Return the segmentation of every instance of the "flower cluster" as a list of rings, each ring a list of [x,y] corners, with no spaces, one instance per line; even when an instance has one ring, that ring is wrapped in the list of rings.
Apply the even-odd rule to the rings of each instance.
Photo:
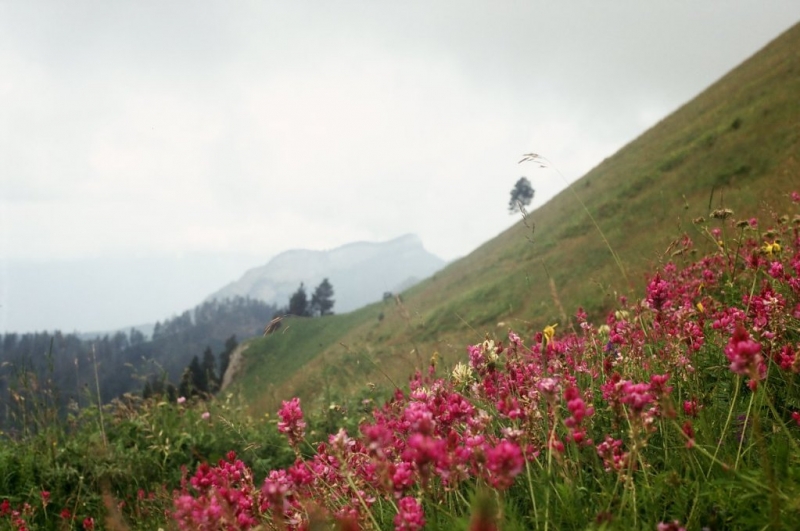
[[[759,237],[738,242],[739,255],[731,256],[728,245],[716,245],[723,232],[711,231],[716,251],[688,265],[667,264],[648,282],[645,295],[638,303],[620,299],[621,308],[609,313],[603,325],[595,328],[581,309],[576,317],[579,330],[557,334],[553,324],[526,341],[514,332],[467,347],[467,356],[445,377],[437,377],[433,365],[425,377],[419,371],[412,377],[407,391],[396,389],[393,399],[373,411],[371,419],[362,423],[356,435],[341,431],[312,446],[316,451],[306,458],[300,448],[305,442],[305,422],[298,398],[282,403],[278,426],[298,455],[292,467],[271,472],[259,489],[253,484],[252,473],[234,456],[212,468],[204,464],[175,497],[175,518],[182,529],[211,529],[212,522],[227,529],[302,529],[318,511],[349,526],[381,527],[378,517],[390,508],[395,530],[421,530],[430,516],[426,512],[452,498],[464,485],[488,487],[505,493],[522,484],[529,489],[556,466],[563,477],[599,462],[613,482],[624,478],[626,488],[662,456],[646,454],[655,439],[664,452],[694,452],[716,437],[702,433],[704,412],[715,405],[700,383],[703,378],[734,381],[746,375],[751,392],[758,392],[769,371],[780,371],[786,380],[800,373],[796,324],[788,320],[800,318],[800,238],[795,230],[792,243],[779,248],[773,233],[767,251]],[[751,287],[743,296],[731,297],[731,287],[737,282]],[[659,530],[683,530],[678,520],[658,523]],[[800,423],[800,413],[787,410],[782,413]],[[686,236],[680,244],[687,251],[694,246]],[[751,220],[743,224],[755,233],[758,224]],[[732,212],[718,218],[727,223]]]

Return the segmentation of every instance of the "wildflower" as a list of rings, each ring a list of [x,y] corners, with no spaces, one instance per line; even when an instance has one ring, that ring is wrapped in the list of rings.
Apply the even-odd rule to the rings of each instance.
[[[684,401],[683,408],[684,414],[690,417],[696,417],[700,407],[697,400],[693,399],[689,401]]]
[[[210,412],[206,411],[203,414],[202,412],[201,418],[204,420],[209,420],[211,416]]]
[[[177,402],[179,404],[184,404],[186,401],[186,397],[184,396],[180,396],[182,397],[178,397]]]
[[[725,349],[725,354],[730,362],[730,370],[737,374],[751,376],[748,384],[752,390],[756,389],[758,384],[758,380],[762,378],[765,370],[763,359],[760,353],[761,349],[761,345],[757,342],[751,339],[747,331],[742,327],[738,325]]]
[[[519,446],[503,438],[494,448],[490,448],[486,453],[486,457],[487,461],[486,465],[491,474],[490,479],[491,484],[496,488],[502,490],[506,489],[512,485],[516,476],[521,472],[524,466],[524,459]]]
[[[394,517],[395,531],[414,531],[421,530],[425,524],[424,514],[421,506],[415,498],[411,497],[404,497],[399,502],[399,513]]]
[[[674,520],[673,522],[668,523],[660,522],[657,526],[657,531],[686,531],[686,528],[682,526],[678,520]]]
[[[774,278],[779,279],[783,278],[784,274],[784,269],[782,263],[778,261],[773,261],[770,265],[768,272],[769,275]]]
[[[609,436],[603,442],[597,445],[596,449],[599,456],[603,459],[605,471],[617,470],[618,471],[624,469],[628,461],[629,454],[622,449],[623,441],[619,439],[616,440]]]
[[[6,516],[10,514],[11,510],[10,503],[8,499],[4,499],[0,505],[0,516]]]
[[[793,420],[800,426],[800,412],[799,412],[796,411],[791,414]]]
[[[537,387],[539,391],[545,395],[550,397],[554,397],[559,390],[558,379],[549,377],[541,379],[537,384]]]
[[[669,284],[657,273],[655,277],[650,282],[647,287],[647,297],[646,299],[649,307],[654,310],[659,311],[666,305],[669,300]]]
[[[552,340],[555,334],[555,328],[557,327],[557,323],[552,325],[549,325],[544,328],[543,332],[543,336],[545,340],[545,344],[549,344]]]
[[[772,256],[775,254],[780,253],[781,247],[779,243],[775,242],[767,242],[761,247],[765,255]]]
[[[686,446],[688,448],[692,448],[695,443],[694,439],[695,435],[691,421],[688,420],[683,423],[682,430],[687,439]]]
[[[71,517],[71,513],[68,508],[63,508],[59,514],[60,518],[65,519],[70,519]]]
[[[726,219],[734,214],[731,209],[724,208],[715,210],[711,213],[711,217],[715,219]]]
[[[459,361],[454,368],[452,373],[452,377],[454,381],[457,385],[462,385],[472,380],[472,370],[470,366]]]
[[[278,414],[281,420],[278,423],[278,430],[282,433],[286,434],[289,439],[290,444],[297,445],[303,438],[305,434],[306,423],[303,418],[303,414],[300,408],[300,402],[299,398],[295,397],[288,401],[283,401],[282,406]]]
[[[41,495],[43,507],[47,507],[51,494],[49,491],[41,491]]]
[[[95,525],[94,519],[92,517],[88,517],[83,520],[83,529],[87,531],[93,530]]]
[[[585,403],[580,394],[577,388],[573,386],[568,386],[564,392],[564,398],[567,402],[567,407],[572,416],[564,420],[564,424],[572,430],[572,439],[579,444],[584,440],[586,433],[581,424],[585,417],[593,416],[595,410],[590,407],[587,408]],[[588,440],[587,444],[591,444]]]

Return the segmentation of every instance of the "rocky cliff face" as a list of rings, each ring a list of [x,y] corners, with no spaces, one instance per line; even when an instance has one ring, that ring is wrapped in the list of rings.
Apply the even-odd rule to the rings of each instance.
[[[239,280],[228,285],[211,295],[208,299],[221,299],[238,295],[251,297],[284,307],[301,282],[305,283],[309,295],[324,278],[328,278],[334,289],[334,312],[341,313],[350,311],[381,299],[384,292],[394,292],[407,288],[414,283],[431,275],[445,265],[444,261],[425,250],[420,239],[415,235],[407,235],[382,243],[362,242],[352,243],[327,251],[294,250],[281,253],[263,266],[249,270]]]

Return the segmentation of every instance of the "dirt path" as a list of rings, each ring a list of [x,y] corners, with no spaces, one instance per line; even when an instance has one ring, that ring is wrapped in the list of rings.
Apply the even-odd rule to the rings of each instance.
[[[243,363],[243,353],[249,346],[249,342],[247,343],[241,344],[235,349],[231,355],[230,361],[222,380],[221,386],[221,390],[225,390],[229,386],[233,379],[240,370]]]

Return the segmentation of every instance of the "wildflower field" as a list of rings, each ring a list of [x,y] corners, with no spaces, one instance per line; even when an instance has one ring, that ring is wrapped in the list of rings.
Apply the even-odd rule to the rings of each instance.
[[[572,319],[524,338],[513,331],[466,348],[463,360],[450,369],[432,363],[357,426],[351,424],[319,441],[311,437],[310,425],[323,426],[319,411],[305,415],[297,398],[284,402],[275,421],[251,419],[223,399],[207,403],[119,403],[109,408],[88,410],[64,423],[44,424],[26,434],[4,435],[0,456],[0,529],[376,529],[654,529],[795,529],[800,515],[800,196],[793,192],[769,220],[737,220],[734,213],[722,208],[695,222],[712,250],[703,256],[686,235],[671,247],[672,261],[651,275],[643,293],[621,299],[603,323],[591,323],[579,308]]]

